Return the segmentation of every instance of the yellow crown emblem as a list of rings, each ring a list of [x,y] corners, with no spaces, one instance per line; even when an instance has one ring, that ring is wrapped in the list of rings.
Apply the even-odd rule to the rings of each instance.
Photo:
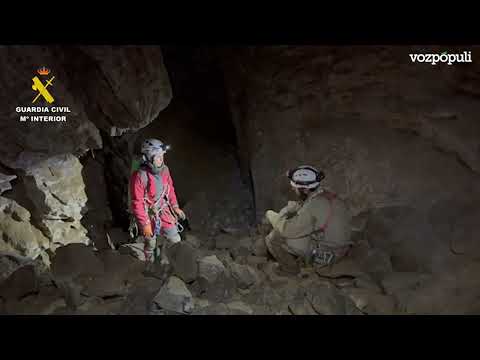
[[[49,69],[44,66],[38,69],[37,70],[38,74],[43,75],[48,75],[50,73],[50,69]]]

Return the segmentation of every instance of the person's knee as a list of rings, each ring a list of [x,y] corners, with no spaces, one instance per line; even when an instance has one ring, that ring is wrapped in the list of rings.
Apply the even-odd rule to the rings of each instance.
[[[153,250],[155,248],[156,244],[156,238],[154,237],[144,237],[144,242],[146,251],[147,250]]]
[[[270,242],[271,243],[272,238],[271,234],[272,236],[272,233],[270,233],[264,237],[264,241],[267,246],[269,246]]]
[[[289,252],[286,243],[286,239],[278,235],[280,234],[273,232],[269,235],[268,241],[266,238],[266,246],[268,250],[268,251],[272,256],[276,257],[279,252],[286,253],[284,252]]]
[[[274,243],[275,235],[272,230],[264,239],[264,241],[265,245],[269,252],[272,252],[272,248],[274,245]]]
[[[174,244],[175,244],[181,241],[181,237],[179,233],[178,232],[176,233],[172,233],[164,235],[169,242],[169,243]]]
[[[310,240],[306,238],[305,239],[287,240],[285,246],[288,252],[294,255],[302,258],[306,258],[309,257],[312,251],[312,244]]]

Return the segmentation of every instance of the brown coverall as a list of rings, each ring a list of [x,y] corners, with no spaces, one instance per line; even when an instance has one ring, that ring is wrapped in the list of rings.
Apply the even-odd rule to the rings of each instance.
[[[328,200],[321,188],[314,192],[303,202],[291,202],[278,213],[271,210],[266,211],[266,217],[274,228],[265,240],[267,247],[271,253],[286,271],[298,273],[299,267],[295,257],[300,257],[309,262],[314,247],[318,246],[322,251],[331,252],[335,255],[335,261],[344,256],[348,251],[351,244],[351,217],[343,201],[337,198]]]

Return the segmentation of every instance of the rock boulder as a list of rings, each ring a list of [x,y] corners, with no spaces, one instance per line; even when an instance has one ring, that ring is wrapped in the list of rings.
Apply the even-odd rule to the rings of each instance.
[[[39,288],[39,284],[34,267],[33,265],[28,265],[21,267],[12,273],[4,282],[0,284],[0,297],[1,297],[7,300],[18,300],[27,295],[33,293],[37,292]]]
[[[230,266],[231,273],[233,277],[236,281],[238,287],[242,289],[246,289],[255,284],[256,283],[260,282],[260,278],[255,269],[248,265],[241,265],[233,262]]]
[[[199,267],[198,270],[198,274],[199,278],[203,278],[205,280],[209,283],[214,283],[220,275],[225,273],[226,269],[224,265],[215,255],[211,255],[200,259],[198,262]]]
[[[161,308],[165,310],[184,314],[191,313],[194,308],[194,303],[193,298],[191,294],[188,290],[184,282],[180,279],[172,275],[168,280],[166,284],[161,288],[159,292],[155,297],[153,301]]]
[[[198,275],[198,269],[199,265],[197,261],[199,257],[199,252],[189,244],[185,242],[181,242],[173,246],[168,252],[168,258],[170,262],[173,269],[173,274],[181,279],[187,283],[194,281]],[[205,271],[205,265],[203,269]]]
[[[2,197],[0,197],[0,251],[27,257],[31,259],[34,259],[40,256],[44,257],[48,264],[48,259],[45,252],[50,246],[49,239],[37,228],[32,225],[30,221],[30,212],[21,206],[13,200]]]

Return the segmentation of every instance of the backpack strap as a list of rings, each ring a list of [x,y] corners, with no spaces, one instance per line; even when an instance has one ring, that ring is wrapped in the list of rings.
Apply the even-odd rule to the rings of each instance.
[[[141,179],[142,184],[145,185],[144,199],[147,198],[148,188],[149,190],[150,185],[150,181],[147,173],[145,169],[142,169],[141,167],[136,170]],[[129,183],[128,190],[128,213],[133,216],[132,210],[131,207],[131,192],[130,185]]]
[[[138,171],[141,178],[142,183],[145,185],[145,189],[144,200],[146,208],[147,208],[147,204],[149,206],[156,206],[156,203],[150,203],[150,201],[148,198],[148,191],[150,188],[150,178],[148,175],[147,171],[144,169],[140,168]],[[159,197],[159,201],[166,200],[168,203],[168,198],[165,196],[168,194],[169,190],[168,184],[164,186],[163,190]],[[169,170],[166,166],[160,171],[164,172]],[[163,206],[162,208],[159,210],[163,210]]]
[[[146,170],[140,168],[138,171],[141,178],[142,183],[145,185],[145,192],[147,192],[149,188],[150,184],[150,182],[149,177],[146,171]]]
[[[146,193],[150,187],[150,178],[147,173],[147,172],[144,168],[140,167],[138,170],[139,173],[141,177],[142,183],[145,185]],[[169,169],[166,165],[163,165],[163,166],[161,170],[162,175],[166,170],[168,173]]]
[[[320,230],[324,232],[330,223],[333,212],[333,200],[337,198],[337,196],[335,193],[327,191],[322,192],[324,193],[318,194],[320,195],[327,199],[329,202],[329,210],[326,221],[325,222],[320,228]]]
[[[151,206],[150,202],[148,198],[148,192],[150,188],[150,178],[146,170],[142,168],[139,168],[138,172],[142,182],[143,183],[145,188],[144,195],[144,199],[145,209],[147,210],[148,207]]]
[[[133,239],[137,238],[139,234],[138,225],[134,215],[131,209],[131,205],[130,203],[131,199],[130,190],[130,185],[128,189],[129,197],[129,211],[130,217],[129,234],[131,239]],[[150,181],[148,175],[144,169],[140,168],[137,171],[140,177],[143,184],[145,185],[146,184],[145,188],[144,197],[144,208],[146,213],[148,214],[148,207],[146,201],[149,185],[150,187]]]
[[[303,237],[320,233],[324,232],[330,223],[333,212],[333,200],[337,198],[337,196],[335,193],[331,192],[325,190],[325,191],[314,194],[313,197],[321,196],[325,198],[329,201],[329,212],[327,216],[327,218],[324,224],[319,228],[313,232],[293,238],[290,239],[298,239]]]

